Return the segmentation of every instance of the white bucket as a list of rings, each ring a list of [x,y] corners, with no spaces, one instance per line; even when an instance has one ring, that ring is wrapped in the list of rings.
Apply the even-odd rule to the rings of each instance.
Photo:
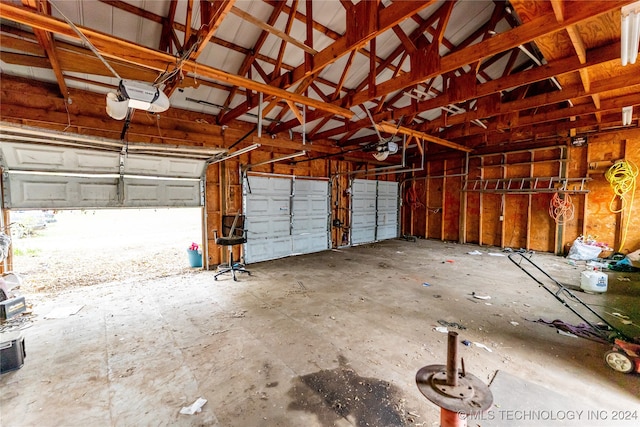
[[[603,293],[607,291],[608,280],[608,276],[604,273],[598,271],[594,271],[586,270],[581,273],[581,284],[580,288],[586,292],[599,293]]]

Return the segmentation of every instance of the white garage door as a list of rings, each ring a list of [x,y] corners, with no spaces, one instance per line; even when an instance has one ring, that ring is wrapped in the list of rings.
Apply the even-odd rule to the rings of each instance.
[[[295,178],[294,183],[294,193],[292,203],[292,221],[293,253],[311,253],[329,249],[329,233],[327,224],[329,207],[328,198],[329,190],[328,181],[324,180],[318,180]]]
[[[351,232],[351,243],[355,245],[393,238],[397,237],[398,221],[398,183],[396,182],[354,179],[351,188],[352,201]]]
[[[252,263],[299,254],[310,253],[328,249],[328,181],[293,177],[279,177],[259,175],[248,175],[244,182],[244,210],[246,218],[247,240],[245,247],[245,262]]]
[[[373,180],[354,179],[352,183],[351,190],[352,213],[351,222],[351,244],[358,244],[372,242],[376,240],[376,207],[377,181]]]
[[[207,159],[220,149],[197,151],[166,146],[128,144],[123,151],[124,143],[110,140],[85,138],[79,135],[46,132],[26,127],[13,127],[2,123],[0,137],[1,144],[0,159],[6,172],[3,176],[5,207],[9,209],[55,209],[149,207],[197,207],[203,204],[201,181]]]
[[[377,204],[377,217],[376,240],[392,239],[398,237],[398,201],[399,185],[397,182],[383,181],[378,181]]]

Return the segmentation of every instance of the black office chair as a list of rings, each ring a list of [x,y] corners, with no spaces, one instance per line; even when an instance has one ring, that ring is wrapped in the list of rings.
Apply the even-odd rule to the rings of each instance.
[[[229,255],[229,265],[218,271],[214,277],[215,281],[219,275],[231,272],[234,281],[237,281],[236,272],[241,272],[251,274],[249,270],[246,270],[244,264],[234,261],[233,256],[233,246],[240,245],[246,242],[246,231],[244,228],[244,215],[237,214],[235,215],[222,215],[222,236],[218,236],[217,230],[214,230],[215,241],[217,245],[228,247]]]

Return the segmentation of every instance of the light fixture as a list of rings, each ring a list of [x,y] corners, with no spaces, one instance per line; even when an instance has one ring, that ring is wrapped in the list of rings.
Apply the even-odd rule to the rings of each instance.
[[[475,119],[470,122],[476,125],[485,129],[487,129],[487,126],[479,119]]]
[[[640,39],[640,1],[638,1],[621,8],[621,62],[622,66],[626,66],[629,63],[634,65],[637,59]]]
[[[627,106],[622,108],[622,125],[625,126],[631,125],[633,117],[633,106]]]
[[[262,145],[258,143],[254,144],[249,146],[227,154],[221,157],[217,157],[212,159],[212,160],[206,163],[210,164],[213,164],[221,162],[237,156],[241,155],[258,148]]]

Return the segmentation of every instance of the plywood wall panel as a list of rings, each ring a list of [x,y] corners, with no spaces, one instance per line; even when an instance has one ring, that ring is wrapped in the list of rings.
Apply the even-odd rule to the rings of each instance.
[[[467,195],[466,229],[466,235],[465,240],[469,243],[479,243],[480,239],[479,230],[480,232],[480,193],[472,192],[468,192]]]
[[[502,197],[500,194],[492,194],[488,193],[483,195],[483,200],[481,212],[482,230],[482,245],[501,246],[501,224],[500,220]]]
[[[422,179],[416,181],[414,186],[418,202],[412,209],[415,227],[414,228],[414,235],[427,238],[427,212],[426,208],[427,202],[427,190],[429,186],[427,180]]]
[[[446,178],[445,183],[443,224],[443,232],[442,239],[449,241],[458,241],[460,236],[459,232],[460,202],[462,181],[460,177],[453,177],[451,178]]]
[[[550,216],[548,211],[550,202],[552,195],[543,193],[541,194],[533,194],[530,199],[531,201],[531,213],[529,233],[529,249],[537,251],[548,252],[554,252],[555,234],[556,225],[554,220]]]
[[[625,216],[625,221],[630,220],[628,225],[624,224],[628,228],[625,244],[620,248],[616,247],[616,249],[621,249],[625,254],[640,249],[640,174],[637,178],[636,183],[633,206]],[[634,164],[640,169],[640,137],[626,140],[626,159]]]
[[[505,196],[504,219],[504,237],[503,241],[505,247],[516,248],[526,248],[529,195],[522,195],[510,194]]]
[[[443,192],[444,178],[429,178],[428,183],[427,214],[428,238],[438,239],[442,239],[443,204]],[[429,175],[436,177],[444,175],[444,161],[436,161],[434,162],[430,162]]]

